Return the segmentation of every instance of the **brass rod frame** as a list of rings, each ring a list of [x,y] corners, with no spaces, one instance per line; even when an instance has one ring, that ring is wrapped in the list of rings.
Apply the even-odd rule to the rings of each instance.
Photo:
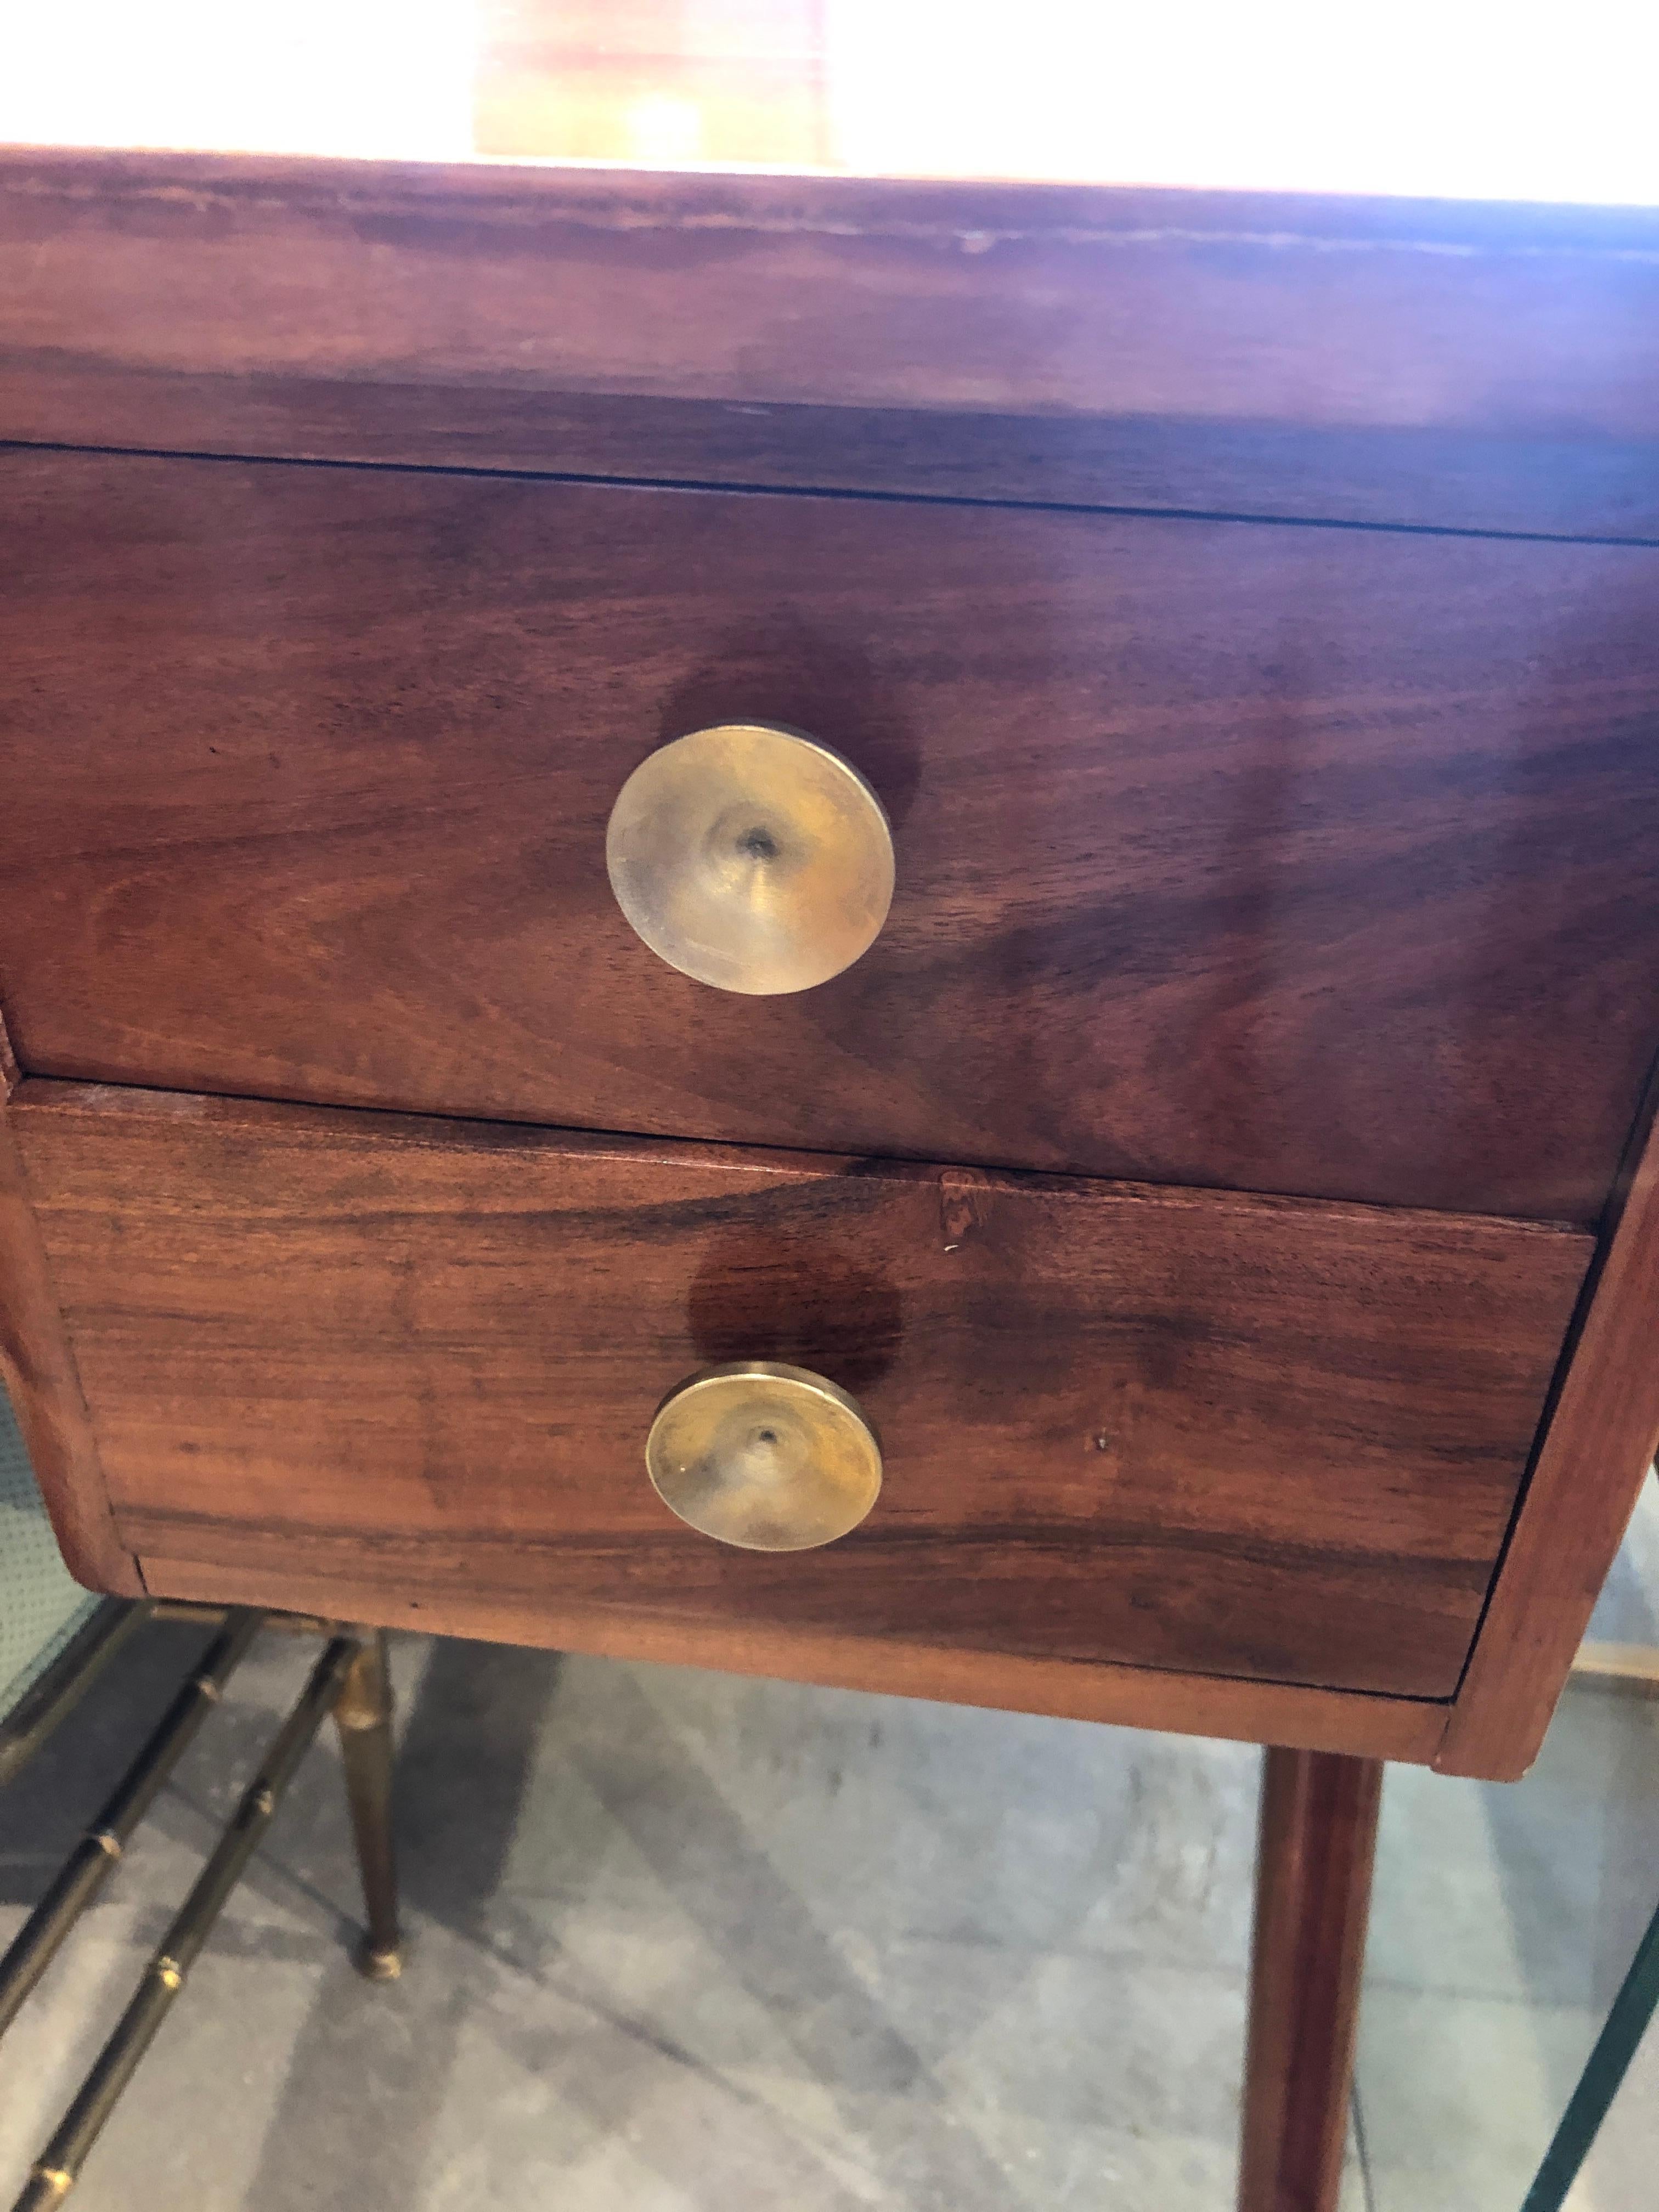
[[[220,1626],[240,1611],[235,1606],[194,1601],[154,1599],[146,1601],[151,1621],[211,1627]],[[266,1610],[262,1615],[264,1626],[282,1632],[326,1638],[337,1632],[342,1624],[337,1618]]]
[[[84,2160],[159,2028],[268,1825],[301,1759],[346,1683],[362,1645],[358,1636],[345,1633],[332,1639],[316,1663],[300,1698],[272,1741],[210,1859],[149,1964],[138,1990],[103,2049],[15,2203],[13,2212],[44,2212],[61,2203],[77,2181]]]
[[[179,1692],[115,1790],[105,1803],[0,1961],[0,2035],[3,2033],[82,1914],[93,1900],[124,1852],[125,1845],[260,1630],[262,1616],[253,1608],[234,1612]]]
[[[70,1711],[115,1653],[152,1614],[149,1601],[108,1599],[96,1610],[26,1692],[0,1727],[0,1785],[10,1781]]]

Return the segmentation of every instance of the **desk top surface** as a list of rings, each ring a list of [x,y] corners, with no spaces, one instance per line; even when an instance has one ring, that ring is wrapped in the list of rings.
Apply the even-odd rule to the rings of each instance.
[[[807,173],[1659,205],[1659,139],[1650,128],[1649,90],[1659,69],[1659,12],[1618,0],[1517,11],[1504,0],[1399,0],[1390,9],[1334,9],[1304,0],[1189,0],[1150,11],[1117,0],[1025,0],[1012,37],[1007,11],[987,0],[292,0],[282,9],[221,9],[199,0],[83,0],[78,6],[29,11],[9,29],[0,98],[0,143],[460,161],[538,161],[693,170],[751,167]]]

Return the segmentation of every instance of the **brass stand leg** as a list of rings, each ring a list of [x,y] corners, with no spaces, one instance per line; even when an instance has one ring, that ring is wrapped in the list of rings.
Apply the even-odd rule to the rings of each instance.
[[[295,1768],[337,1697],[360,1648],[354,1638],[340,1638],[331,1643],[315,1665],[301,1698],[276,1735],[218,1844],[149,1963],[139,1988],[104,2047],[14,2208],[14,2212],[48,2212],[69,2194],[92,2147],[160,2027],[266,1828]]]
[[[0,2034],[4,2032],[79,1918],[122,1856],[137,1826],[195,1735],[262,1626],[258,1611],[233,1612],[190,1678],[185,1681],[112,1797],[106,1802],[0,1962]]]
[[[356,1957],[359,1971],[372,1980],[398,1977],[402,1965],[395,1862],[391,1823],[392,1770],[392,1699],[385,1636],[378,1632],[362,1644],[334,1706],[365,1902],[368,1934]]]
[[[1340,2189],[1382,1771],[1382,1763],[1338,1755],[1269,1748],[1265,1752],[1238,2204],[1240,2212],[1334,2212]]]

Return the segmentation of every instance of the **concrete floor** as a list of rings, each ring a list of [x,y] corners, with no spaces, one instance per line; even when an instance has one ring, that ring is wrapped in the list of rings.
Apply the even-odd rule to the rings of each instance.
[[[351,1972],[355,1881],[332,1743],[314,1752],[73,2200],[88,2212],[453,2212],[484,2204],[586,2212],[732,2212],[738,2207],[920,2212],[1227,2212],[1232,2192],[1257,1762],[1248,1748],[607,1662],[408,1638],[395,1648],[403,1724],[399,1818],[412,1948],[403,1981],[373,1989]],[[1659,1888],[1659,1706],[1575,1689],[1532,1778],[1508,1791],[1394,1770],[1389,1784],[1346,2212],[1513,2212]],[[307,1661],[307,1649],[272,1634],[245,1668],[94,1913],[18,2022],[0,2060],[0,2203],[16,2184],[125,1996]],[[0,1937],[14,1928],[200,1639],[158,1627],[0,1801]],[[1648,2212],[1659,2154],[1659,2053],[1644,2050],[1574,2202],[1575,2212]],[[1659,1538],[1642,1524],[1603,1607],[1602,1633],[1658,1641]]]

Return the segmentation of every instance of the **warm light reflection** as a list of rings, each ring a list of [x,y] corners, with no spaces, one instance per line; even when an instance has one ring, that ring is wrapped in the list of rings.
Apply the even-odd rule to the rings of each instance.
[[[627,158],[646,166],[674,167],[690,165],[707,159],[702,113],[693,101],[664,94],[651,94],[634,101],[626,111]]]
[[[1367,8],[1327,0],[291,0],[265,11],[208,0],[83,0],[13,11],[0,76],[0,141],[459,159],[494,157],[835,169],[865,173],[1022,178],[1659,204],[1659,134],[1650,112],[1659,68],[1659,0],[1403,0]]]
[[[0,52],[0,141],[463,159],[472,153],[471,98],[480,13],[471,0],[283,0],[280,8],[259,9],[240,0],[78,0],[78,3],[16,7],[8,12]]]

